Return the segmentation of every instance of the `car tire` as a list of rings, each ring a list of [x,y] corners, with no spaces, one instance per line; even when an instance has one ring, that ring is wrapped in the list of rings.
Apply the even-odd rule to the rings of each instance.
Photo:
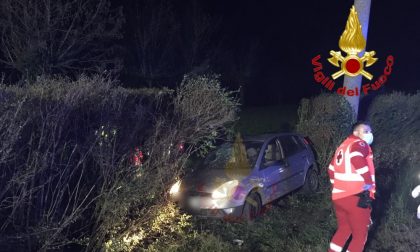
[[[311,168],[309,169],[308,169],[303,187],[303,192],[306,194],[310,194],[315,193],[318,191],[319,187],[319,178],[317,173],[315,169]]]
[[[242,215],[242,219],[243,219],[248,223],[253,223],[256,218],[260,215],[262,208],[262,204],[261,200],[259,196],[256,192],[251,192],[246,199],[244,205]]]

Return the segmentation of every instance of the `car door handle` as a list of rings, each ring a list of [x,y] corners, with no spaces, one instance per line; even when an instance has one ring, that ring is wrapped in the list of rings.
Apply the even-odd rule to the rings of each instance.
[[[279,170],[279,173],[282,173],[284,170],[284,168],[279,168],[278,172]]]

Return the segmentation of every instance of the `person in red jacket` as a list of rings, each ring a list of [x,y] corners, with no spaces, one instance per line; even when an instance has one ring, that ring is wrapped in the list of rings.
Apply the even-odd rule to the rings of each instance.
[[[345,139],[337,149],[330,163],[328,171],[332,187],[332,200],[336,215],[338,227],[330,243],[329,252],[341,252],[351,234],[352,238],[348,248],[347,252],[362,252],[366,243],[368,231],[371,221],[370,217],[371,213],[371,203],[374,198],[375,188],[375,171],[373,163],[373,154],[370,145],[373,141],[373,137],[371,128],[369,124],[365,122],[357,122],[353,127],[353,133]]]

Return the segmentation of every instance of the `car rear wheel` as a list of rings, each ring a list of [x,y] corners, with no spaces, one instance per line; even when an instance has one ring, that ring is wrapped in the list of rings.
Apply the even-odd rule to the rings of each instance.
[[[262,206],[261,200],[259,196],[256,192],[251,192],[247,198],[246,198],[243,210],[242,217],[246,222],[251,223],[255,220],[255,218],[259,216],[261,212]]]
[[[317,172],[312,168],[310,168],[307,172],[305,179],[303,190],[304,193],[309,194],[317,192],[319,188],[319,178]]]

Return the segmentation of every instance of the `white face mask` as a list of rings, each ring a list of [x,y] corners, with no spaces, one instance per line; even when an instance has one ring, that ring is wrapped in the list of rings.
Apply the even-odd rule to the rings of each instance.
[[[373,141],[373,135],[370,131],[370,133],[363,134],[361,137],[361,139],[365,141],[368,145],[371,145]]]

